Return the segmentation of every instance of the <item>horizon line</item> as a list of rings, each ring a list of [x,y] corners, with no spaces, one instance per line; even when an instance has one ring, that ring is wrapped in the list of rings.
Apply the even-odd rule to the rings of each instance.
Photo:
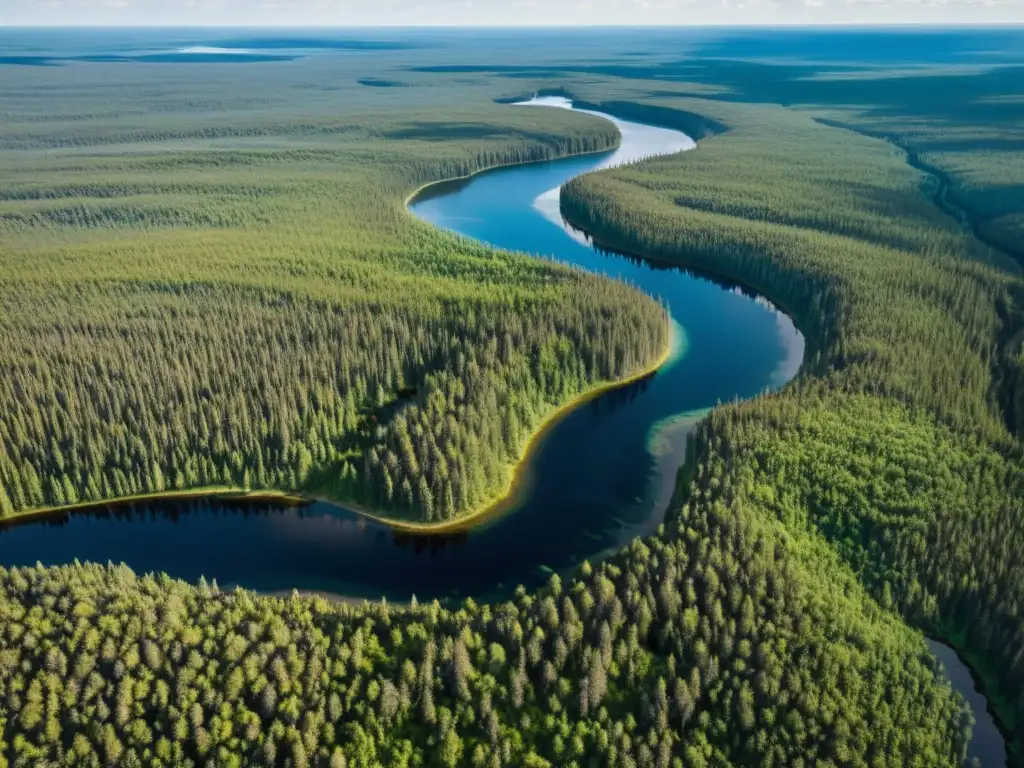
[[[356,31],[383,30],[530,30],[545,29],[571,31],[582,30],[624,30],[717,29],[834,29],[838,28],[857,29],[880,29],[907,28],[940,30],[953,28],[1002,29],[1009,27],[1024,28],[1024,19],[1009,21],[990,20],[974,21],[920,22],[916,21],[858,22],[843,21],[806,23],[797,22],[745,23],[718,22],[709,23],[639,24],[529,24],[506,25],[502,24],[372,24],[346,25],[335,24],[317,25],[279,23],[271,24],[204,24],[200,23],[168,24],[124,24],[110,23],[96,24],[0,23],[0,30],[41,29],[159,29],[178,30],[209,29],[213,30],[232,29],[271,30],[275,29]]]

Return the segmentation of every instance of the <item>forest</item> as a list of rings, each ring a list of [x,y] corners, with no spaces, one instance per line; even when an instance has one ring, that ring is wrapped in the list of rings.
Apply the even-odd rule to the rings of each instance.
[[[407,520],[431,522],[453,519],[488,505],[503,493],[528,438],[551,411],[599,384],[625,379],[649,368],[669,345],[666,313],[657,302],[615,282],[464,243],[407,220],[400,198],[421,185],[494,165],[603,149],[618,141],[616,129],[569,115],[567,136],[553,132],[536,113],[523,113],[511,140],[480,116],[463,123],[434,111],[387,122],[365,114],[369,102],[355,104],[340,116],[291,120],[284,107],[226,120],[197,93],[195,107],[179,104],[189,84],[167,72],[166,96],[149,96],[152,80],[140,79],[133,90],[111,97],[100,82],[60,82],[41,115],[31,85],[8,84],[4,100],[21,118],[0,125],[0,145],[5,153],[0,209],[3,296],[0,320],[0,512],[5,514],[175,490],[215,487],[315,492]],[[130,112],[149,98],[150,121],[96,119],[96,127],[73,118],[84,109]],[[228,98],[214,72],[207,99]],[[287,81],[267,96],[287,100]],[[241,149],[250,137],[262,137],[259,149]]]
[[[411,520],[442,520],[486,503],[500,490],[528,435],[551,409],[591,387],[645,369],[667,342],[664,308],[625,285],[440,233],[407,216],[402,202],[422,184],[492,165],[608,148],[618,140],[606,123],[569,112],[514,110],[495,102],[550,87],[612,113],[678,127],[701,139],[695,151],[581,177],[563,190],[563,214],[606,247],[706,270],[758,290],[791,313],[809,342],[801,375],[782,391],[714,408],[696,431],[663,527],[619,552],[496,604],[353,604],[312,597],[277,598],[98,563],[0,570],[0,766],[151,766],[958,766],[964,764],[972,717],[923,643],[922,631],[952,643],[980,674],[1018,766],[1024,758],[1024,522],[1024,281],[1017,255],[1020,84],[1000,66],[956,72],[963,100],[938,113],[951,64],[916,69],[764,63],[774,52],[753,40],[734,61],[700,41],[682,56],[672,39],[637,58],[632,37],[599,62],[586,45],[568,44],[544,67],[522,51],[388,52],[361,58],[239,65],[97,64],[23,68],[23,79],[3,81],[0,121],[0,500],[4,513],[163,489],[219,485],[316,491]]]
[[[803,376],[783,393],[717,409],[702,426],[693,449],[706,460],[725,455],[726,491],[788,526],[822,536],[881,604],[932,634],[953,641],[979,669],[1019,762],[1024,742],[1024,669],[1020,653],[1024,640],[1018,605],[1024,586],[1019,552],[1024,551],[1024,465],[1020,443],[1023,398],[1024,282],[1015,251],[975,237],[973,209],[985,188],[990,200],[1013,205],[994,191],[1009,177],[1007,169],[985,175],[989,161],[959,161],[974,172],[975,198],[951,199],[965,217],[952,217],[934,198],[941,181],[958,195],[968,182],[930,178],[911,163],[915,145],[878,135],[878,117],[866,122],[851,110],[837,123],[835,109],[782,110],[726,100],[680,98],[679,108],[728,126],[702,144],[699,151],[575,179],[563,190],[562,213],[607,247],[710,269],[756,287],[791,310],[810,342]],[[890,118],[897,127],[920,115]]]

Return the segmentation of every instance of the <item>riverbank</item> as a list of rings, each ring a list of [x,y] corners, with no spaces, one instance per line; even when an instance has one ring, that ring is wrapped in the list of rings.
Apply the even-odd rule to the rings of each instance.
[[[280,506],[302,506],[311,502],[315,499],[297,493],[274,490],[249,490],[234,486],[210,486],[174,491],[163,491],[75,503],[70,505],[33,508],[15,512],[0,519],[0,524],[27,522],[44,517],[91,511],[97,511],[114,507],[150,502],[173,501],[190,501],[208,499],[215,499],[228,502],[273,504]]]
[[[213,499],[243,503],[271,503],[283,506],[300,506],[319,501],[344,508],[361,517],[386,526],[397,532],[420,535],[438,535],[460,533],[509,510],[524,497],[529,487],[529,463],[544,437],[568,414],[605,393],[628,386],[653,375],[666,364],[683,358],[686,349],[685,334],[679,326],[669,322],[669,334],[664,350],[653,364],[623,380],[598,384],[550,412],[524,442],[519,460],[509,466],[509,478],[503,489],[475,511],[451,520],[421,523],[387,517],[354,503],[321,495],[275,490],[250,490],[233,486],[200,487],[186,490],[157,492],[56,506],[24,510],[5,517],[0,523],[28,522],[40,518],[149,502]]]
[[[506,163],[500,163],[482,167],[468,174],[431,181],[421,185],[415,189],[404,199],[404,205],[406,209],[417,202],[419,198],[432,189],[461,182],[466,182],[478,176],[492,172],[511,168],[535,165],[562,160],[599,155],[613,152],[621,146],[621,132],[618,142],[602,149],[573,153],[537,160],[530,160]]]
[[[773,308],[789,318],[806,343],[813,342],[815,337],[807,333],[805,327],[810,326],[794,309],[770,294],[768,290],[756,284],[750,279],[737,277],[724,271],[715,271],[690,265],[683,260],[676,261],[666,258],[646,255],[612,243],[590,232],[561,208],[562,219],[571,228],[582,234],[594,249],[638,260],[653,265],[666,268],[686,271],[692,274],[715,282],[728,284],[761,298]],[[805,345],[799,367],[789,380],[795,379],[802,371],[805,363],[809,356]]]
[[[1012,704],[999,694],[995,682],[995,677],[982,658],[968,647],[963,632],[956,632],[943,625],[925,624],[921,628],[926,640],[942,645],[950,651],[966,671],[977,692],[985,702],[985,712],[1002,739],[1006,757],[1004,765],[1011,761],[1019,761],[1020,755],[1014,744],[1013,736],[1016,726],[1016,718]]]
[[[561,420],[577,409],[605,393],[623,388],[654,375],[665,365],[682,359],[686,351],[685,333],[681,327],[670,322],[668,340],[659,358],[645,369],[623,380],[598,384],[550,412],[526,440],[520,453],[521,458],[509,467],[510,476],[503,490],[475,511],[448,521],[420,523],[385,517],[356,505],[325,499],[321,500],[341,505],[365,518],[387,526],[397,532],[422,535],[437,535],[463,532],[510,510],[527,495],[530,484],[530,463],[544,439]]]

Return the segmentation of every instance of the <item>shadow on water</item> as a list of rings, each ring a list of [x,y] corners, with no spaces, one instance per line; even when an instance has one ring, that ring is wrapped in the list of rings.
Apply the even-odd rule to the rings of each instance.
[[[953,688],[962,695],[971,709],[975,722],[968,748],[968,766],[974,761],[983,768],[1002,768],[1007,765],[1007,756],[1004,738],[991,712],[986,698],[969,667],[952,647],[936,640],[927,639],[926,643],[929,649],[941,664]]]
[[[428,536],[399,533],[335,504],[319,501],[298,506],[213,497],[111,504],[0,525],[0,565],[66,564],[77,561],[123,562],[139,572],[161,572],[194,582],[203,577],[268,593],[302,592],[370,599],[491,599],[509,596],[519,584],[532,589],[587,559],[598,558],[657,528],[670,501],[690,430],[715,403],[749,397],[783,385],[796,374],[804,357],[804,339],[786,315],[746,287],[699,272],[601,249],[563,222],[559,209],[559,186],[576,175],[644,157],[689,149],[694,144],[682,133],[607,117],[619,127],[623,140],[619,149],[603,154],[504,168],[427,188],[410,203],[411,212],[423,221],[501,248],[542,255],[627,282],[664,301],[680,338],[677,351],[658,372],[627,386],[606,392],[566,414],[537,443],[529,465],[525,494],[508,512],[461,533]],[[979,720],[970,752],[987,766],[1005,765],[1005,747],[964,663],[947,647],[929,643]],[[545,99],[537,103],[565,107],[565,100]]]

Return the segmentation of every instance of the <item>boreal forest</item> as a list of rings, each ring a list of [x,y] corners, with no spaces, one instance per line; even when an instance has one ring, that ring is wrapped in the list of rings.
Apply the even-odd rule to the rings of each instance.
[[[262,493],[331,500],[385,526],[466,524],[510,493],[533,440],[568,408],[624,383],[656,378],[674,343],[669,304],[655,292],[560,262],[557,254],[508,252],[413,217],[407,205],[424,186],[497,167],[607,152],[624,140],[614,123],[572,110],[509,107],[536,94],[567,96],[577,107],[688,134],[696,148],[579,175],[562,187],[559,214],[601,250],[742,285],[791,317],[806,343],[799,372],[786,384],[715,404],[692,423],[668,504],[649,533],[545,575],[543,587],[484,584],[495,598],[364,600],[338,594],[275,593],[74,558],[0,567],[0,766],[355,768],[414,766],[697,768],[703,766],[970,766],[974,724],[984,714],[999,727],[1008,765],[1024,766],[1024,70],[1020,30],[968,32],[737,33],[722,39],[663,32],[551,33],[542,54],[511,32],[491,38],[448,33],[263,41],[265,50],[307,48],[313,53],[191,57],[9,45],[0,33],[0,538],[92,508],[175,493]],[[989,703],[973,712],[925,640],[953,647]]]

